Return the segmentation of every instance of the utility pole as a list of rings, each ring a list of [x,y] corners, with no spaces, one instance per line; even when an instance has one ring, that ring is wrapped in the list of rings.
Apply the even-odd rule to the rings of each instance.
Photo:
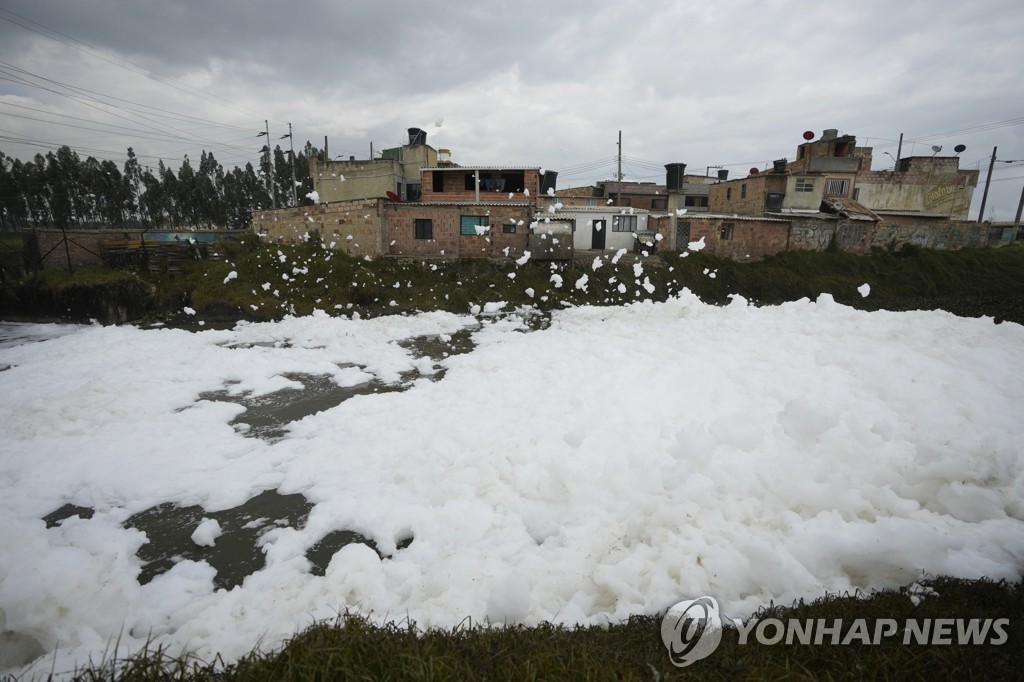
[[[269,134],[269,125],[267,119],[265,121],[267,140],[267,150],[269,174],[268,182],[269,181],[272,203],[272,208],[276,210],[276,188],[273,152],[269,144],[270,139]]]
[[[268,121],[265,119],[265,131],[259,132],[256,137],[266,137],[266,144],[264,148],[267,152],[268,166],[269,168],[269,156],[270,152],[269,139],[269,128]],[[265,185],[269,196],[271,192],[270,179],[269,174],[265,174]],[[262,164],[261,166],[261,173],[262,171]]]
[[[265,131],[258,133],[257,137],[266,136],[267,165],[268,169],[267,182],[267,190],[272,199],[272,208],[276,209],[276,188],[274,180],[274,169],[272,151],[269,143],[271,138],[269,136],[269,125],[267,120],[265,120]]]
[[[297,206],[296,185],[295,164],[294,147],[292,135],[292,124],[288,123],[289,132],[285,137],[289,138],[290,144],[290,157],[292,176],[292,206]]]
[[[1019,230],[1022,214],[1024,211],[1024,188],[1022,188],[1021,196],[1016,213],[1014,222],[1014,226],[1015,230]],[[1016,239],[1016,231],[1014,234],[1014,239]]]
[[[617,174],[617,192],[616,205],[621,206],[621,196],[622,174],[622,135],[621,130],[618,133],[618,151]]]
[[[897,172],[899,171],[899,161],[901,157],[903,138],[904,134],[900,133],[897,155],[896,154],[894,171]]]
[[[981,205],[977,222],[982,224],[989,189],[994,165],[996,158],[997,147],[994,146],[986,179],[986,184],[982,199]]]

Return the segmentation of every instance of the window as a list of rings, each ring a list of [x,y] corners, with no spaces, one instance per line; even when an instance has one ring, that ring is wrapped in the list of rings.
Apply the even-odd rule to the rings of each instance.
[[[779,210],[783,207],[784,193],[774,192],[769,192],[766,196],[766,210]]]
[[[741,189],[740,198],[742,199],[746,198],[747,194],[747,187],[745,183],[741,185]]]
[[[814,191],[814,185],[813,180],[806,178],[797,178],[796,183],[795,190],[798,192],[810,192]]]
[[[586,198],[584,201],[584,205],[590,207],[596,206],[598,205],[597,200],[597,198]]]
[[[684,196],[684,206],[689,207],[708,207],[708,196]]]
[[[503,224],[503,233],[508,234],[512,234],[516,233],[517,223],[513,221],[511,222],[507,222]]]
[[[421,185],[418,183],[411,183],[406,185],[406,200],[412,202],[419,202],[421,199]]]
[[[667,197],[660,198],[651,198],[651,210],[663,210],[667,209]]]
[[[465,183],[464,190],[475,191],[476,187],[475,182],[475,175],[473,172],[465,173]]]
[[[720,240],[733,240],[733,233],[734,223],[729,223],[722,223],[720,233]]]
[[[619,215],[613,217],[612,221],[613,227],[613,232],[634,232],[637,228],[637,216],[633,215]]]
[[[504,184],[504,191],[511,192],[523,192],[525,188],[525,173],[522,171],[507,171],[500,174]]]
[[[486,234],[489,230],[489,218],[486,216],[461,216],[460,223],[460,234],[470,236],[481,236]]]
[[[432,192],[444,192],[444,171],[432,171]]]
[[[731,193],[732,189],[731,187],[726,189],[726,201],[731,200]]]
[[[676,244],[678,248],[682,249],[690,240],[690,221],[677,221]]]
[[[825,187],[825,194],[835,196],[844,196],[847,194],[849,187],[849,181],[845,179],[830,179],[832,178],[826,180]]]
[[[492,191],[497,192],[505,190],[505,178],[493,177],[489,174],[481,174],[480,184],[483,191]]]
[[[855,201],[859,201],[859,196],[860,188],[854,188],[853,191],[852,195],[852,199]]]
[[[420,240],[432,240],[432,219],[415,219],[415,239]]]

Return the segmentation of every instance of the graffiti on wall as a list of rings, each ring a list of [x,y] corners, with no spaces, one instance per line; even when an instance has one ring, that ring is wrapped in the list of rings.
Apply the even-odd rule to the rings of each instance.
[[[815,225],[792,225],[790,229],[790,249],[822,251],[828,248],[836,232],[835,226],[817,224]]]
[[[986,236],[983,226],[968,226],[960,227],[950,224],[931,226],[890,225],[881,224],[877,227],[872,238],[872,246],[887,247],[897,247],[903,244],[911,244],[922,248],[945,249],[980,248],[986,244]]]

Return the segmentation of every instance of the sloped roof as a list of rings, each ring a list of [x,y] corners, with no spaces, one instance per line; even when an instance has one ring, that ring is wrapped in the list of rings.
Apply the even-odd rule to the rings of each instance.
[[[847,198],[827,197],[822,200],[823,206],[828,210],[853,220],[862,220],[875,222],[881,220],[878,215],[858,202]]]

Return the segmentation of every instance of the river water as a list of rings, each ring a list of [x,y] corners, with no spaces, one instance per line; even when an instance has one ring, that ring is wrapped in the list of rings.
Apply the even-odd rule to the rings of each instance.
[[[259,539],[267,532],[280,527],[302,528],[313,506],[302,494],[282,494],[275,490],[264,490],[237,507],[212,511],[196,505],[183,506],[170,502],[155,505],[128,518],[123,525],[145,532],[148,540],[136,554],[143,564],[138,581],[144,585],[182,560],[205,561],[216,570],[215,587],[227,589],[240,585],[247,576],[263,568],[265,560]],[[340,386],[329,377],[304,374],[285,374],[286,379],[300,383],[303,388],[287,388],[264,395],[233,394],[226,388],[200,394],[197,400],[234,402],[246,409],[229,423],[242,435],[275,443],[285,437],[290,424],[303,418],[334,407],[355,396],[406,390],[422,375],[413,370],[402,375],[399,382],[386,383],[376,379],[353,386]],[[450,356],[471,352],[474,347],[471,328],[448,335],[415,337],[399,343],[415,358],[429,357],[437,363]],[[10,348],[30,343],[42,342],[79,331],[82,325],[18,323],[0,322],[0,348]],[[342,529],[330,532],[310,548],[306,555],[314,575],[323,575],[334,554],[349,543],[362,543],[381,554],[373,542],[356,532]],[[66,504],[42,516],[48,527],[54,527],[73,517],[88,519],[95,513],[91,507]],[[221,532],[212,545],[198,544],[192,535],[205,519],[215,519]],[[436,363],[430,380],[442,380],[445,369]],[[398,549],[404,549],[413,542],[413,537],[399,538]],[[9,369],[10,365],[0,363],[0,372]]]

